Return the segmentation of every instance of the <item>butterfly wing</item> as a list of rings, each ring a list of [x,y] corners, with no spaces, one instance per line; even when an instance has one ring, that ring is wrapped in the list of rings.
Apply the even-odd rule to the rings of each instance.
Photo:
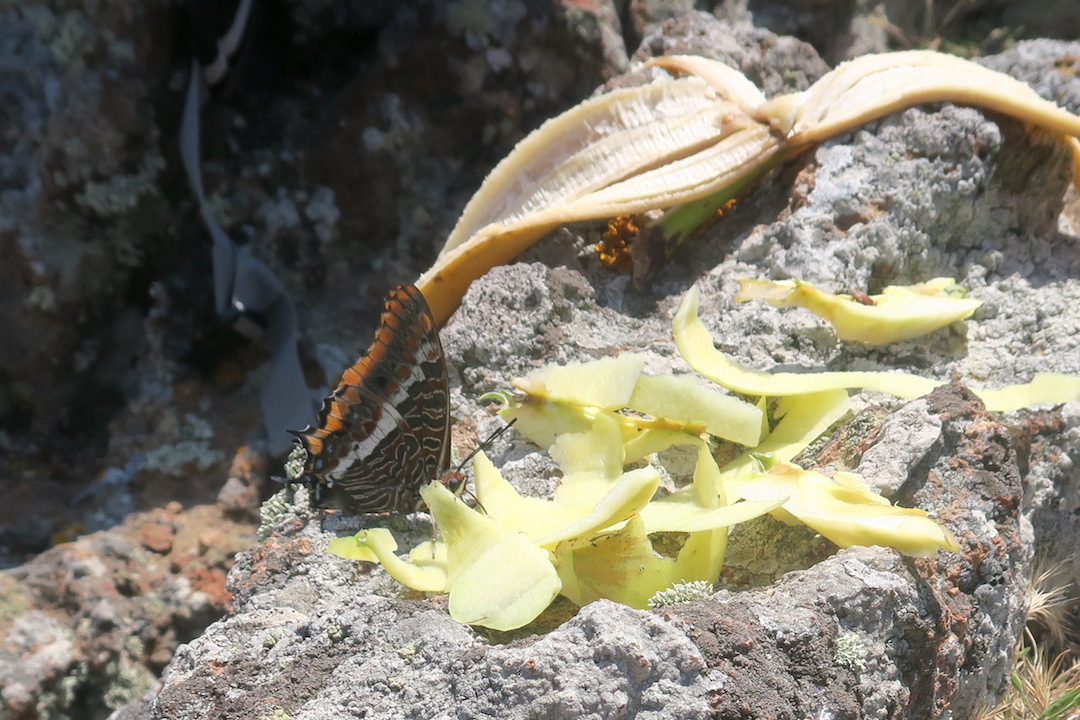
[[[449,391],[446,364],[436,325],[423,295],[411,284],[395,287],[386,302],[380,327],[367,354],[346,370],[339,385],[323,404],[317,425],[298,434],[308,454],[304,470],[298,480],[313,485],[315,504],[320,507],[338,507],[358,513],[410,512],[422,505],[418,493],[423,484],[438,477],[449,463]]]

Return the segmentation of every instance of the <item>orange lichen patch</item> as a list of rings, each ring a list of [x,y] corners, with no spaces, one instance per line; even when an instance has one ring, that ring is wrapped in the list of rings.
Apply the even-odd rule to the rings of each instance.
[[[274,536],[263,543],[256,545],[250,550],[252,571],[244,578],[244,583],[236,589],[242,594],[250,594],[251,588],[269,584],[275,575],[287,572],[305,557],[313,553],[314,549],[309,538],[284,537]]]
[[[146,548],[156,553],[167,554],[172,550],[175,530],[171,523],[152,521],[140,526],[139,533],[140,543]]]
[[[228,473],[228,477],[256,478],[266,473],[267,465],[266,455],[244,444],[235,451]]]
[[[613,218],[609,221],[608,226],[601,239],[595,246],[599,259],[604,267],[619,272],[626,272],[632,270],[632,261],[630,251],[631,244],[641,233],[640,216],[628,215]]]
[[[479,443],[477,424],[475,418],[467,417],[451,426],[451,438],[454,449],[459,457],[465,457],[475,449]]]
[[[737,198],[732,198],[716,209],[714,213],[695,229],[692,236],[697,238],[710,228],[718,221],[730,215],[737,202]]]
[[[233,596],[226,587],[226,571],[219,567],[204,567],[194,569],[185,573],[194,590],[203,592],[214,607],[225,611],[229,606]]]

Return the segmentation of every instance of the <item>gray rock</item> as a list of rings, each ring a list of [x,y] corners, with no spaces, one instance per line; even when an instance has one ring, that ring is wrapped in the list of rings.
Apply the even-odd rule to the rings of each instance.
[[[861,474],[871,479],[876,490],[886,497],[893,497],[900,489],[907,478],[908,469],[917,466],[935,447],[941,440],[942,423],[940,417],[931,413],[926,401],[918,400],[906,405],[895,412],[881,425],[876,442],[863,453],[858,466]]]
[[[251,543],[251,529],[230,519],[220,507],[204,506],[184,510],[176,503],[171,509],[130,515],[121,525],[56,547],[0,576],[0,717],[57,720],[65,718],[103,718],[149,693],[176,647],[225,613],[229,600],[224,577],[234,554]]]
[[[178,129],[190,67],[188,2],[83,3],[60,0],[0,1],[0,91],[5,99],[3,149],[0,153],[0,411],[0,475],[11,479],[12,501],[0,508],[0,567],[18,565],[62,538],[109,527],[131,511],[177,500],[191,505],[214,502],[233,448],[260,445],[257,395],[266,370],[264,352],[214,315],[208,232],[199,218],[178,155]],[[342,362],[321,376],[311,347],[330,346],[351,360],[370,339],[381,299],[390,285],[414,279],[429,263],[474,186],[490,166],[537,123],[571,105],[628,65],[614,3],[565,6],[537,0],[494,3],[364,2],[349,6],[323,0],[254,4],[256,19],[235,79],[203,112],[203,177],[211,207],[230,237],[274,271],[296,304],[314,403]],[[131,483],[99,483],[92,498],[82,492],[103,467],[131,469]],[[245,507],[244,489],[232,487],[230,502]]]
[[[117,354],[116,363],[126,367],[140,348],[133,337],[123,349],[111,347],[108,331],[90,341],[81,334],[79,325],[117,319],[119,297],[146,256],[169,245],[165,231],[170,225],[159,182],[165,163],[154,105],[154,89],[164,87],[170,71],[166,41],[155,46],[149,38],[155,29],[167,29],[174,19],[168,3],[147,3],[135,8],[72,5],[43,2],[0,6],[0,46],[7,61],[0,85],[6,101],[6,138],[0,166],[0,247],[4,254],[0,279],[6,291],[0,306],[0,323],[8,339],[0,353],[0,373],[19,379],[0,392],[0,413],[19,412],[30,437],[49,433],[55,420],[50,409],[72,405],[86,389],[78,376],[99,367],[101,358]],[[130,377],[109,377],[108,382],[130,390]]]
[[[1034,3],[1011,0],[970,0],[961,4],[913,3],[902,0],[871,1],[867,0],[849,0],[824,4],[811,0],[723,0],[716,5],[716,16],[733,21],[750,21],[777,34],[797,37],[811,44],[831,64],[863,54],[922,47],[943,50],[968,57],[1000,52],[1016,42],[1034,38],[1075,39],[1080,31],[1080,9],[1068,0],[1050,0]]]
[[[969,718],[1003,689],[1025,613],[1025,581],[1034,551],[1074,538],[1080,423],[1076,405],[992,417],[958,384],[908,404],[861,392],[857,401],[876,411],[856,417],[817,457],[820,464],[848,463],[892,492],[894,501],[927,509],[956,534],[962,550],[915,561],[883,548],[836,549],[807,531],[780,536],[772,519],[733,533],[730,559],[744,564],[712,599],[645,613],[602,601],[578,610],[558,602],[530,628],[508,635],[477,632],[450,621],[440,598],[416,598],[395,587],[377,567],[357,566],[323,552],[330,539],[379,519],[316,518],[298,506],[277,520],[278,533],[239,559],[230,576],[235,612],[177,653],[150,714],[160,720],[285,715],[312,720],[344,717],[763,718]],[[1080,373],[1076,314],[1063,311],[1080,301],[1080,252],[1075,239],[1056,229],[1069,177],[1068,158],[1056,144],[1025,135],[1017,122],[947,106],[900,113],[821,146],[745,199],[731,216],[678,255],[645,292],[600,267],[587,248],[592,236],[559,231],[512,266],[498,268],[474,284],[443,336],[452,372],[455,414],[487,423],[474,398],[544,363],[643,351],[649,371],[686,370],[670,341],[670,312],[691,282],[702,287],[702,315],[723,349],[758,368],[898,369],[994,386],[1026,380],[1038,369]],[[731,303],[736,277],[800,277],[834,290],[866,290],[952,273],[986,304],[971,321],[895,347],[861,348],[837,342],[823,324],[802,311]],[[520,487],[551,488],[535,476],[551,463],[519,440],[503,438],[490,455]],[[778,536],[802,548],[771,563],[750,562],[769,555]],[[417,517],[397,529],[418,540],[428,531]],[[701,37],[721,35],[725,28],[696,15]]]

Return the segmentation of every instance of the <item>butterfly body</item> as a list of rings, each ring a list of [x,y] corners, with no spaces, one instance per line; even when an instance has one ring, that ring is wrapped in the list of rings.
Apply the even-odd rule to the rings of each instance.
[[[379,330],[368,353],[344,372],[338,387],[325,399],[316,424],[296,434],[307,455],[294,480],[311,486],[314,506],[336,508],[358,513],[412,512],[423,507],[418,491],[426,482],[443,477],[448,467],[450,443],[449,387],[445,358],[434,319],[423,295],[413,285],[400,285],[391,292],[386,302]]]

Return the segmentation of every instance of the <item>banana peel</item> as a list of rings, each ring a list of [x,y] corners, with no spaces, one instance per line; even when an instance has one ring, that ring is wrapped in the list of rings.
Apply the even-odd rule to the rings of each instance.
[[[677,207],[736,188],[818,143],[870,121],[902,109],[929,102],[955,102],[1006,114],[1062,137],[1073,154],[1078,188],[1080,177],[1080,117],[1044,99],[1023,82],[964,59],[928,50],[867,55],[841,64],[805,91],[767,99],[742,73],[714,60],[690,56],[669,56],[650,60],[649,66],[689,77],[664,75],[643,86],[619,89],[586,101],[547,122],[528,136],[490,173],[467,206],[433,266],[417,281],[440,327],[448,321],[472,281],[498,265],[508,263],[548,232],[566,223],[600,219]]]
[[[674,342],[680,354],[693,369],[714,382],[735,392],[753,396],[782,397],[844,389],[862,388],[874,390],[905,399],[912,399],[926,395],[946,383],[914,374],[895,371],[848,371],[789,373],[771,373],[744,366],[715,347],[711,336],[698,314],[700,292],[696,285],[688,291],[680,303],[672,322]],[[1080,399],[1080,376],[1057,373],[1037,373],[1030,382],[996,389],[970,387],[971,391],[983,401],[987,410],[995,412],[1011,411],[1039,403],[1063,403]]]
[[[856,473],[836,472],[831,478],[819,472],[806,470],[794,464],[781,462],[764,472],[728,480],[724,487],[734,497],[767,502],[779,497],[786,498],[784,504],[771,513],[779,519],[792,523],[800,522],[812,528],[842,548],[858,545],[880,545],[894,548],[907,555],[918,557],[933,556],[940,549],[956,552],[960,547],[950,531],[933,520],[921,509],[896,506],[870,488],[862,477]]]
[[[982,302],[965,296],[952,277],[940,277],[912,286],[887,286],[880,295],[859,297],[823,292],[810,283],[797,280],[773,281],[739,279],[740,291],[733,300],[737,303],[761,299],[776,307],[802,307],[829,321],[840,339],[871,345],[881,345],[919,337],[952,323],[970,317]]]

